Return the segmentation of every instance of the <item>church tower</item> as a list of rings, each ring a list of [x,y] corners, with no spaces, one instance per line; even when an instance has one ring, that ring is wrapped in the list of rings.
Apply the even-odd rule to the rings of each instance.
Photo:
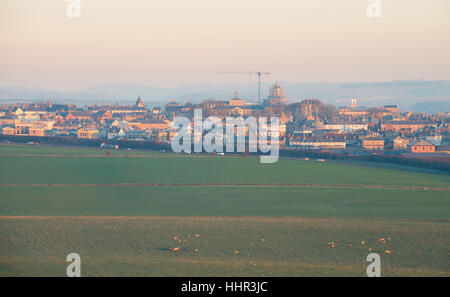
[[[145,106],[140,96],[139,96],[136,102],[135,106],[138,107],[145,107]]]

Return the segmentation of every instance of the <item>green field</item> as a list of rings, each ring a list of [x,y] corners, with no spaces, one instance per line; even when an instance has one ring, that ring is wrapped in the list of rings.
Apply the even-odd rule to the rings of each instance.
[[[29,154],[46,155],[52,154],[59,155],[106,155],[106,149],[102,149],[95,147],[83,147],[71,146],[37,145],[30,145],[8,144],[0,144],[0,155],[15,155],[22,154],[31,155]],[[159,152],[150,151],[132,150],[123,149],[119,150],[111,150],[111,155],[132,155],[136,154],[155,155],[162,154]]]
[[[283,184],[304,183],[362,185],[396,185],[407,186],[450,187],[449,176],[397,170],[350,165],[339,163],[324,163],[311,161],[293,160],[280,160],[274,164],[261,164],[257,158],[224,157],[172,157],[163,157],[159,155],[154,157],[125,157],[121,158],[89,157],[65,157],[61,158],[41,157],[15,157],[1,156],[1,167],[9,169],[0,171],[1,183],[16,183],[25,184],[36,183],[53,184],[104,183],[108,184],[119,183],[180,183],[184,184],[203,183],[249,183],[264,184],[279,183]]]
[[[282,159],[274,164],[262,164],[255,157],[193,156],[120,150],[105,158],[105,150],[90,148],[30,146],[0,144],[0,275],[65,275],[65,256],[74,251],[82,256],[83,275],[180,275],[184,276],[229,275],[256,276],[341,275],[364,276],[369,248],[382,255],[384,275],[450,275],[448,251],[450,244],[450,175],[396,169],[388,166],[379,168],[341,163]],[[168,248],[181,246],[181,251],[173,252]],[[381,238],[391,238],[385,244],[377,241]],[[174,241],[174,237],[183,238],[182,242]],[[332,249],[328,244],[337,240]]]
[[[284,218],[246,217],[229,218],[217,217],[12,217],[3,217],[0,221],[0,232],[2,243],[0,262],[2,275],[27,275],[64,276],[66,264],[65,257],[72,252],[78,252],[82,260],[82,275],[89,276],[107,275],[112,276],[307,276],[345,275],[365,276],[366,260],[370,248],[382,256],[382,275],[403,275],[410,276],[449,275],[448,266],[448,222],[418,222],[405,220]],[[173,252],[168,248],[182,246],[181,251]],[[328,244],[333,240],[337,245],[331,249]],[[384,244],[377,241],[382,237],[388,241]],[[387,249],[393,252],[389,255],[384,253]],[[363,239],[366,245],[360,244]]]
[[[93,216],[98,215],[117,216],[284,216],[329,217],[355,218],[370,217],[428,219],[449,219],[450,209],[448,192],[438,191],[391,190],[375,189],[359,189],[259,186],[172,186],[150,187],[141,186],[111,187],[81,187],[73,186],[51,187],[7,187],[1,187],[0,203],[2,215],[20,216],[39,215],[67,215],[71,216],[84,215]]]

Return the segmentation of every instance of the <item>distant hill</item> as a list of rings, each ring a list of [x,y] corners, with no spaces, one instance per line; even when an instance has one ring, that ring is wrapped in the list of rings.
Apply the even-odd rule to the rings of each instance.
[[[373,106],[387,104],[398,104],[400,108],[434,113],[438,110],[444,112],[450,111],[449,107],[450,101],[450,81],[430,81],[418,80],[416,81],[367,82],[338,83],[318,82],[280,82],[285,89],[289,101],[294,102],[301,99],[310,98],[317,98],[327,103],[337,105],[349,105],[352,97],[357,97],[358,105]],[[234,91],[238,91],[241,98],[251,101],[256,101],[257,93],[257,84],[252,82],[247,84],[215,84],[191,85],[172,88],[163,88],[128,84],[102,85],[84,89],[74,92],[59,92],[38,88],[16,87],[0,87],[0,102],[33,101],[46,101],[46,100],[71,102],[79,104],[90,104],[94,102],[117,102],[121,103],[134,102],[138,96],[142,97],[145,103],[149,105],[162,104],[173,99],[182,102],[189,100],[196,103],[208,98],[223,99],[230,99],[233,95]],[[271,83],[263,82],[262,87],[263,97],[267,96]]]
[[[418,111],[435,114],[437,111],[442,112],[450,112],[450,102],[448,101],[446,102],[421,102],[417,103],[412,106],[411,110],[416,111]]]

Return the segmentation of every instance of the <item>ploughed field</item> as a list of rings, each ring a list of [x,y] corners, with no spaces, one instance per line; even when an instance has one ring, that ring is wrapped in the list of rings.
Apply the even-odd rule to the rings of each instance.
[[[80,253],[82,264],[82,275],[197,276],[259,276],[338,275],[364,276],[367,265],[365,261],[370,249],[382,256],[382,275],[450,275],[448,248],[450,244],[450,179],[448,175],[396,169],[389,166],[379,168],[341,163],[280,159],[276,164],[260,164],[258,157],[182,155],[119,150],[106,157],[105,150],[95,149],[0,144],[0,275],[47,275],[64,276],[66,267],[65,257],[72,252]]]

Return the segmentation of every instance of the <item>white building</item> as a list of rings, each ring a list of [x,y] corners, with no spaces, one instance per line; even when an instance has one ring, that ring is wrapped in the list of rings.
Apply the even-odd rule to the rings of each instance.
[[[332,130],[339,130],[345,132],[349,132],[361,130],[368,130],[368,126],[367,123],[351,122],[337,122],[335,123],[325,124],[320,127],[321,129]]]

